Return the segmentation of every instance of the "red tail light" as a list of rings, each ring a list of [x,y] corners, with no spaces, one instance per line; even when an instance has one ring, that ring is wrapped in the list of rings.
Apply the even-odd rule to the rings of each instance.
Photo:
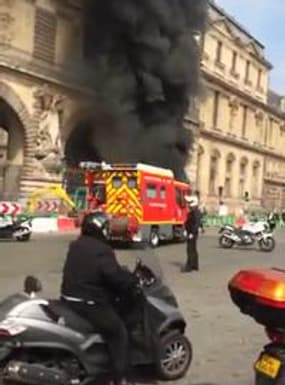
[[[268,337],[271,341],[275,343],[280,344],[284,343],[285,340],[284,333],[281,332],[277,330],[266,328],[266,333]]]
[[[0,329],[0,337],[10,337],[12,336],[10,332],[9,331],[9,330],[4,329]]]

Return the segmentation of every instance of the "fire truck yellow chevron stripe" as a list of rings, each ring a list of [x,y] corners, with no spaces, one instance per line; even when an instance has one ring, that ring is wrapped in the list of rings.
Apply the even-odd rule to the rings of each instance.
[[[107,210],[112,214],[118,214],[121,212],[126,210],[130,214],[135,216],[140,222],[142,215],[142,209],[139,201],[137,195],[136,197],[137,190],[132,190],[124,186],[125,187],[121,188],[114,193],[112,190],[112,195],[108,200],[109,204],[108,205],[109,209]],[[117,197],[121,195],[121,194],[125,194],[127,199],[127,200],[126,204],[123,204],[117,201]]]
[[[114,206],[113,211],[112,209],[112,214],[118,214],[121,210],[123,207],[121,204],[119,205]]]
[[[139,199],[139,193],[138,189],[132,189],[128,187],[128,182],[129,178],[137,178],[138,176],[137,172],[127,171],[120,171],[116,172],[106,172],[104,176],[106,183],[107,200],[108,202],[107,207],[107,211],[111,214],[115,215],[121,213],[133,215],[141,222],[142,216],[142,210],[141,203]],[[122,178],[122,186],[118,189],[113,186],[113,177],[118,177]],[[124,198],[122,203],[118,198]]]
[[[125,192],[132,201],[136,203],[136,205],[140,205],[139,199],[138,196],[138,190],[126,188],[125,191]]]

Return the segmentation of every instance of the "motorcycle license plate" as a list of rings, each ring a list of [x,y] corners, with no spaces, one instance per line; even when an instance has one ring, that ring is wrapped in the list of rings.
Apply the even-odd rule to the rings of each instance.
[[[281,361],[269,355],[265,354],[260,357],[255,366],[255,369],[259,372],[264,374],[271,378],[275,379],[278,375],[281,365]]]

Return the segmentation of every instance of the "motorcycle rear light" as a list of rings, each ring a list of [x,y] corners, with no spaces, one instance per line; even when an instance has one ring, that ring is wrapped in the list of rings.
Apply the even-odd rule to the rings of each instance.
[[[271,341],[278,344],[284,343],[285,340],[284,335],[283,333],[277,330],[266,328],[266,333],[268,337],[270,340]]]
[[[9,337],[11,337],[11,335],[9,331],[9,330],[4,329],[0,329],[0,337],[6,337],[4,336]]]
[[[10,337],[11,335],[8,330],[2,329],[0,329],[0,337]]]

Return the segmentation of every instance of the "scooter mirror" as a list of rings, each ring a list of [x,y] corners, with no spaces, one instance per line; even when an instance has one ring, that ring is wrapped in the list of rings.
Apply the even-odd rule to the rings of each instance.
[[[136,268],[143,266],[142,265],[142,259],[141,258],[137,258],[136,263]]]
[[[24,282],[24,292],[29,295],[30,295],[33,293],[38,293],[42,291],[42,284],[38,278],[31,276],[27,276]]]

